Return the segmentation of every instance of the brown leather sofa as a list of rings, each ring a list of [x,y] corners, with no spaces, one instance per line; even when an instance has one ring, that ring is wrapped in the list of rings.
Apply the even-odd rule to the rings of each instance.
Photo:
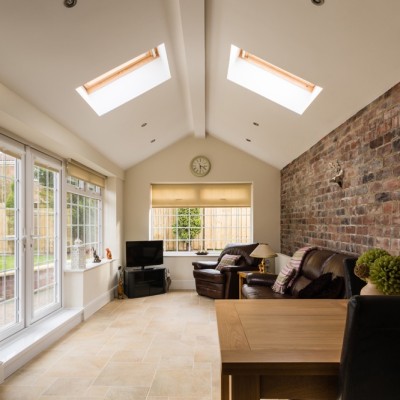
[[[271,290],[277,275],[256,273],[249,274],[246,279],[247,283],[242,286],[242,297],[249,299],[296,298],[300,297],[307,298],[349,298],[353,295],[358,294],[360,289],[359,280],[353,273],[354,268],[357,258],[342,253],[326,250],[312,249],[305,257],[299,274],[290,288],[282,295]],[[333,282],[335,277],[341,277],[334,282]],[[326,279],[331,272],[330,279]]]
[[[196,261],[191,264],[194,266],[193,275],[195,280],[196,290],[199,295],[207,296],[216,299],[235,299],[239,298],[239,293],[238,284],[239,286],[237,271],[254,271],[258,270],[258,265],[261,259],[250,257],[250,253],[258,246],[258,242],[253,244],[228,244],[223,250],[219,256],[217,261]],[[216,268],[225,254],[240,256],[235,265],[228,265],[224,266],[219,270]]]

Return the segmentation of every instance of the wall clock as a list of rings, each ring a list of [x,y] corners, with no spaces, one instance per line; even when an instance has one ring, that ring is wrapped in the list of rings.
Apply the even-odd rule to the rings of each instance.
[[[193,175],[194,175],[198,177],[202,177],[206,175],[210,172],[211,166],[211,164],[208,158],[204,156],[195,156],[190,163],[190,169]]]

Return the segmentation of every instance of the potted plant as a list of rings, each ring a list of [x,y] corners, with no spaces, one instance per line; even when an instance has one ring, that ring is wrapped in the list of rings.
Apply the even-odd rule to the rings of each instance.
[[[361,279],[368,282],[370,275],[370,269],[373,263],[378,259],[383,256],[391,255],[385,250],[377,248],[374,248],[369,250],[364,253],[357,259],[356,264],[354,271],[355,275]]]
[[[385,255],[377,259],[376,259],[370,268],[370,279],[383,294],[390,295],[400,295],[400,256],[395,256]]]
[[[391,295],[400,294],[400,257],[391,256],[386,250],[374,248],[367,251],[358,258],[354,272],[356,276],[366,281],[367,285],[362,288],[361,294],[384,294]]]

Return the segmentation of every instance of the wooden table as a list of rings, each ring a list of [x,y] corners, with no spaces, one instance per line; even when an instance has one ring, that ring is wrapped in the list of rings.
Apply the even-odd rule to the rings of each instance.
[[[221,400],[245,400],[274,399],[336,399],[340,358],[347,310],[347,300],[334,300],[278,299],[266,300],[259,299],[255,300],[216,300],[216,308],[221,357]]]
[[[248,274],[255,272],[258,272],[256,271],[238,271],[237,274],[238,274],[239,282],[239,299],[242,299],[242,287],[244,283],[244,281],[247,277]]]

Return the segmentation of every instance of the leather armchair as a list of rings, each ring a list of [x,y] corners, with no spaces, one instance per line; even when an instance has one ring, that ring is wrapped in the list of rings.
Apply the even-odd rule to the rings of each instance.
[[[258,264],[261,259],[250,257],[250,253],[258,246],[258,242],[252,244],[228,244],[223,250],[219,256],[217,261],[194,261],[192,264],[194,268],[193,275],[195,280],[196,290],[199,295],[207,296],[216,299],[235,299],[239,298],[239,288],[238,290],[239,281],[237,271],[254,271],[258,270]],[[241,256],[236,264],[222,267],[221,270],[216,269],[224,254],[237,255]]]
[[[396,399],[400,398],[400,384],[399,380],[400,362],[400,296],[354,296],[349,300],[346,324],[341,355],[340,372],[340,381],[339,385],[341,400],[357,400]]]

